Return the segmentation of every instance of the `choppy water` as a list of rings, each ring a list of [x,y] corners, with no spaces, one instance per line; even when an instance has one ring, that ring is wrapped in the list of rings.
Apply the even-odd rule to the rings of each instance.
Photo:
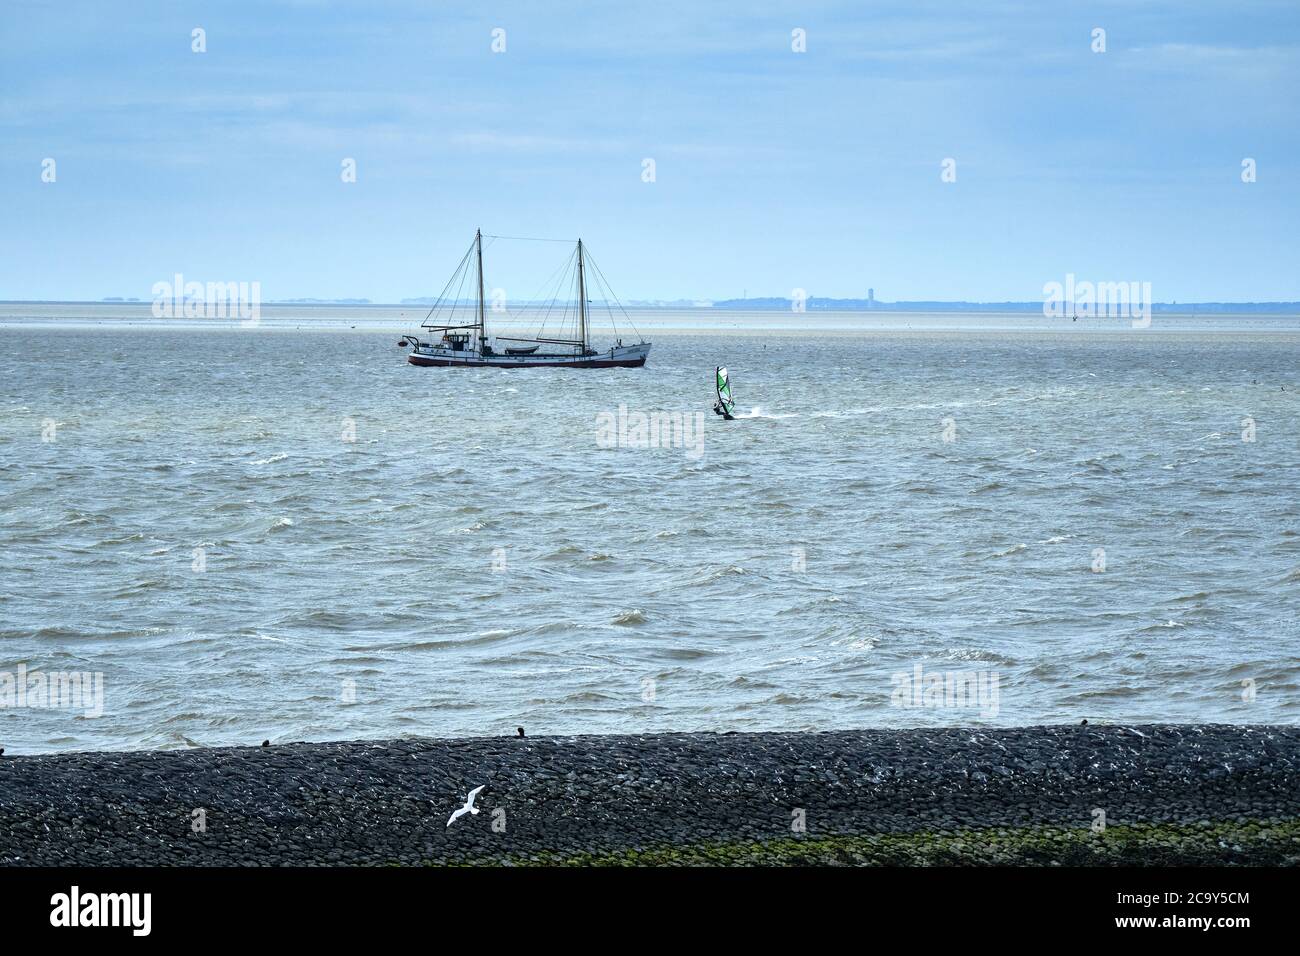
[[[790,333],[735,328],[694,334],[657,328],[647,368],[587,372],[414,369],[395,346],[396,311],[287,310],[251,331],[123,324],[138,309],[0,308],[0,676],[28,670],[102,672],[104,715],[26,706],[0,708],[0,744],[14,752],[386,736],[633,731],[820,728],[1093,720],[1297,722],[1300,711],[1300,325],[1295,319],[1157,322],[1141,334],[1094,322],[1062,333],[1018,317],[963,317],[942,328],[911,315],[863,332]],[[705,412],[702,448],[602,448],[598,414],[628,410]],[[894,707],[895,674],[983,671],[998,678],[997,706]],[[729,364],[744,419],[726,424],[708,414],[714,364]]]

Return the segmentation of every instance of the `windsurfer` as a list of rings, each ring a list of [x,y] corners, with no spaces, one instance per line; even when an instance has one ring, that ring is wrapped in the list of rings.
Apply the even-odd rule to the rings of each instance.
[[[719,365],[716,369],[716,380],[717,400],[712,410],[726,420],[732,420],[734,416],[731,413],[734,407],[727,369]]]

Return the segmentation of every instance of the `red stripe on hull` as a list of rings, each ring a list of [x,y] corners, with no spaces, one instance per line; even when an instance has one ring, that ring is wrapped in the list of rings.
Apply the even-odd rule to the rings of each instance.
[[[543,361],[510,363],[500,362],[457,361],[437,359],[412,354],[407,357],[410,364],[424,367],[517,368],[552,367],[587,368],[611,368],[615,367],[632,368],[644,366],[647,356],[626,360],[608,360],[594,359],[579,361],[565,361],[547,362]]]

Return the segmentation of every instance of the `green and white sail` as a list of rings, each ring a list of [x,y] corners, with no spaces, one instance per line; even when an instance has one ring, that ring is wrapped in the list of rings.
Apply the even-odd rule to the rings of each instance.
[[[726,367],[716,367],[716,385],[718,401],[729,417],[734,414],[734,401],[732,397],[728,374]]]

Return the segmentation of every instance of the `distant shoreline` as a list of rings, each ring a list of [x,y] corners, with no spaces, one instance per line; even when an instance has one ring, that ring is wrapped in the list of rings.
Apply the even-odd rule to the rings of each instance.
[[[865,300],[808,298],[804,310],[795,311],[790,299],[761,298],[715,301],[711,302],[658,304],[632,300],[623,304],[630,310],[646,312],[690,312],[859,313],[866,315],[908,313],[943,314],[1043,314],[1043,301],[972,302],[958,301],[922,301],[876,302],[868,306]],[[1152,314],[1229,316],[1238,315],[1300,315],[1300,301],[1254,302],[1151,303]],[[299,299],[266,300],[261,307],[341,309],[418,309],[432,305],[432,301],[421,298],[389,303],[375,302],[365,299],[345,299],[333,300]],[[51,306],[55,305],[125,307],[145,307],[151,304],[148,300],[109,298],[96,300],[0,300],[0,306]],[[511,307],[520,310],[546,305],[525,302]]]
[[[894,337],[948,338],[967,341],[974,338],[1062,341],[1136,339],[1171,341],[1190,338],[1213,337],[1236,340],[1266,339],[1294,341],[1300,338],[1300,315],[1184,316],[1159,316],[1148,329],[1132,329],[1126,320],[1051,320],[1054,325],[1032,324],[1032,316],[1010,316],[881,314],[869,320],[857,313],[821,313],[794,321],[760,321],[757,315],[719,312],[708,315],[695,314],[676,320],[665,313],[655,325],[643,324],[641,334],[647,341],[688,336],[722,337],[745,336],[793,339],[845,337],[867,340]],[[243,327],[235,320],[201,319],[137,319],[126,317],[17,318],[0,316],[0,334],[27,332],[55,334],[77,333],[115,335],[183,334],[340,335],[396,337],[409,332],[414,322],[396,317],[380,319],[352,315],[327,317],[264,315],[257,327]]]

